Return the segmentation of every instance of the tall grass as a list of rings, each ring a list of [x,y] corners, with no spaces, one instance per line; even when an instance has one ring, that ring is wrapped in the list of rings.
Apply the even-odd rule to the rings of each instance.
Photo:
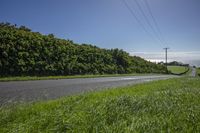
[[[61,98],[62,99],[47,102],[43,102],[23,105],[19,105],[12,107],[3,107],[0,111],[0,132],[22,132],[20,133],[29,132],[153,132],[182,132],[180,133],[189,132],[200,132],[200,79],[196,78],[180,78],[178,79],[171,79],[160,81],[154,81],[150,83],[141,84],[133,86],[129,86],[121,88],[112,89],[96,92],[92,92],[84,94]]]

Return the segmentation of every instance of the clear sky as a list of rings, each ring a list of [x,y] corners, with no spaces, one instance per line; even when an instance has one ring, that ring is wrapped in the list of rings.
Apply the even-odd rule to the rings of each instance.
[[[136,54],[148,59],[152,59],[157,54],[161,58],[164,56],[159,52],[163,52],[163,47],[170,47],[169,53],[173,53],[171,58],[179,60],[183,60],[181,54],[188,58],[187,54],[193,55],[196,60],[200,59],[200,14],[200,0],[146,0],[150,7],[150,11],[144,0],[125,0],[125,2],[122,0],[0,0],[0,22],[8,22],[19,25],[24,25],[35,31],[45,34],[53,33],[58,38],[70,39],[77,43],[87,43],[96,45],[102,48],[120,48],[132,54]],[[157,29],[150,12],[151,10],[157,24]],[[126,8],[126,2],[130,9]],[[134,17],[133,13],[135,14],[137,18]],[[190,61],[190,58],[186,59]]]

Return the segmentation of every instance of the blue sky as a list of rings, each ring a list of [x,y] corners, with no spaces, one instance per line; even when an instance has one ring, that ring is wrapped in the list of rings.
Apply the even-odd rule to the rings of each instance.
[[[156,35],[146,21],[135,0],[125,0],[128,5],[135,14],[141,23],[139,23],[132,15],[123,2],[123,0],[0,0],[0,22],[8,22],[19,25],[24,25],[30,28],[34,31],[40,32],[44,34],[48,34],[53,33],[56,37],[73,40],[74,42],[81,43],[89,43],[104,48],[120,48],[132,54],[141,56],[148,59],[153,58],[152,53],[162,58],[164,54],[157,54],[163,52],[163,47],[170,47],[169,53],[177,53],[171,57],[173,61],[174,56],[178,56],[180,61],[183,54],[187,57],[187,53],[194,54],[195,59],[200,59],[200,14],[200,0],[147,0],[157,24],[162,34],[159,34],[153,21],[145,4],[145,0],[137,0],[143,11],[156,31],[158,35]],[[158,38],[164,38],[160,42]],[[145,27],[146,33],[143,27]]]

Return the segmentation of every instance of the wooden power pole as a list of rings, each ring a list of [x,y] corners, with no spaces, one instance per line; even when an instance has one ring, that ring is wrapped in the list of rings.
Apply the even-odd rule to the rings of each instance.
[[[162,49],[166,50],[165,51],[165,59],[166,71],[167,73],[167,53],[169,48],[167,47]]]

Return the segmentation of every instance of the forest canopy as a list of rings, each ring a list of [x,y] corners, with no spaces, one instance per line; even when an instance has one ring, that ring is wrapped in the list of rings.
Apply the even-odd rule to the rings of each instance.
[[[99,48],[95,46],[87,44],[77,44],[70,40],[66,40],[57,38],[52,34],[47,35],[43,35],[38,32],[33,32],[28,28],[24,26],[11,25],[10,23],[0,23],[0,58],[1,56],[0,65],[0,72],[1,76],[37,76],[60,75],[71,75],[94,74],[114,74],[137,73],[165,73],[166,68],[164,65],[152,63],[141,58],[136,56],[132,56],[128,53],[120,49],[105,49]]]

